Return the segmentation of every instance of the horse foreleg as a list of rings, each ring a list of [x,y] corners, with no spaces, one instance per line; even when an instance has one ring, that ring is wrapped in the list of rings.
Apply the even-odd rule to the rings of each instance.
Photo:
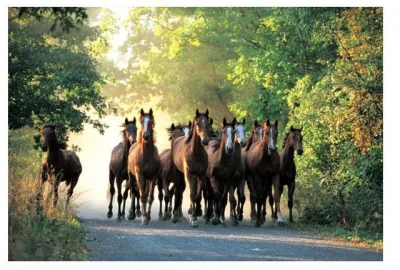
[[[138,201],[138,197],[135,188],[136,187],[135,182],[135,176],[130,172],[128,172],[128,181],[131,197],[131,206],[129,212],[128,218],[129,220],[133,220],[136,218],[135,209],[135,196]]]
[[[276,219],[277,219],[277,216],[275,211],[274,210],[274,198],[272,192],[272,188],[269,188],[269,195],[268,193],[269,199],[269,203],[271,211],[271,218]]]
[[[154,191],[156,183],[156,179],[155,179],[148,181],[148,185],[149,195],[148,204],[147,215],[150,222],[151,219],[151,210],[152,204],[154,201]]]
[[[198,227],[198,224],[196,212],[196,210],[197,189],[198,189],[196,181],[196,176],[187,171],[185,173],[185,179],[188,184],[189,182],[190,194],[190,213],[189,225],[194,228]]]
[[[227,201],[228,193],[231,187],[230,184],[224,184],[224,188],[221,199],[220,204],[221,211],[220,216],[220,220],[221,226],[226,227],[225,220],[225,210],[227,205]]]
[[[243,178],[238,187],[238,195],[239,201],[238,208],[237,213],[238,211],[238,220],[241,221],[243,220],[243,210],[246,198],[245,193],[245,181]]]
[[[125,186],[125,189],[123,195],[123,199],[122,214],[122,218],[125,219],[125,209],[127,197],[128,197],[129,187]],[[126,184],[127,186],[127,183]]]
[[[107,218],[110,219],[113,215],[113,211],[112,213],[113,206],[112,204],[115,192],[114,184],[115,178],[115,176],[111,170],[109,170],[109,186],[110,200],[108,208],[109,210],[107,214]]]
[[[116,178],[117,190],[118,194],[117,195],[118,205],[118,209],[117,220],[120,221],[121,221],[122,213],[121,209],[122,199],[122,181],[119,177]]]
[[[146,180],[144,179],[144,175],[138,172],[136,174],[138,188],[139,188],[140,197],[142,212],[142,223],[143,225],[147,225],[149,221],[149,218],[147,214],[147,204],[149,192],[149,187],[150,186],[146,185]]]
[[[283,189],[283,188],[280,183],[280,178],[279,173],[272,177],[272,183],[274,187],[274,192],[275,210],[278,219],[278,223],[280,223],[284,222],[284,219],[282,217],[281,211],[280,208],[280,199]]]
[[[295,189],[295,182],[293,181],[294,182],[290,182],[288,186],[288,198],[289,216],[289,221],[292,222],[293,222],[292,207],[293,209],[293,197]]]
[[[163,192],[163,188],[164,184],[162,178],[160,177],[158,177],[157,185],[158,189],[159,208],[158,219],[161,220],[162,220],[162,204],[164,197]],[[167,192],[164,193],[168,194],[167,193]],[[164,190],[165,191],[165,187]]]
[[[233,225],[236,226],[238,224],[237,220],[237,216],[236,211],[237,201],[234,195],[234,186],[231,186],[230,190],[229,191],[230,212],[230,220],[231,220]]]

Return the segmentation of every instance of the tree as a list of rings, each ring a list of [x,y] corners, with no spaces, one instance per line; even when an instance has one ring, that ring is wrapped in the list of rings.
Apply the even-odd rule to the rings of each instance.
[[[47,122],[53,122],[59,126],[58,133],[61,138],[67,139],[66,132],[71,131],[76,132],[82,130],[84,123],[90,123],[103,134],[105,126],[99,119],[106,115],[109,105],[101,94],[102,87],[106,82],[105,78],[96,69],[98,63],[86,44],[96,40],[100,34],[96,27],[90,27],[83,24],[87,17],[84,9],[80,8],[10,8],[9,13],[9,100],[9,129],[15,129],[27,126],[38,128]],[[78,30],[77,25],[82,25]]]

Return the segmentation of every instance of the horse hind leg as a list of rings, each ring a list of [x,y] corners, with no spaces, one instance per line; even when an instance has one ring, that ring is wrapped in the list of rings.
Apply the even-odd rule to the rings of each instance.
[[[238,212],[238,220],[241,221],[243,220],[243,210],[246,199],[245,192],[245,183],[244,179],[240,185],[239,185],[237,193],[239,200],[237,214]]]
[[[69,183],[69,188],[67,194],[67,204],[69,204],[70,200],[71,196],[72,197],[74,189],[78,181],[79,176],[77,177],[73,177],[69,182],[68,180],[67,186]]]
[[[157,181],[158,192],[159,206],[158,220],[163,220],[162,217],[163,217],[162,208],[162,204],[164,197],[163,190],[164,182],[163,184],[162,180],[160,176]]]
[[[115,176],[111,170],[109,172],[109,188],[110,200],[108,208],[109,210],[107,214],[107,218],[109,219],[113,216],[113,212],[112,211],[113,206],[112,204],[115,192],[114,184],[115,178]]]
[[[269,203],[271,211],[271,218],[273,219],[277,219],[277,214],[275,210],[274,212],[274,198],[272,194],[272,188],[270,188],[269,191],[268,198],[269,196],[268,200],[269,198]]]
[[[154,191],[156,182],[155,180],[148,182],[149,186],[149,192],[148,209],[148,216],[149,222],[151,219],[151,208],[154,201]]]

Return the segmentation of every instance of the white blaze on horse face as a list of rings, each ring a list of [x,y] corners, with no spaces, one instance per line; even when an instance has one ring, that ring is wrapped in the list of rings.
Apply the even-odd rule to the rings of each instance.
[[[236,128],[238,136],[237,135],[237,140],[239,144],[243,139],[245,142],[244,127],[242,126],[237,126]]]
[[[148,128],[148,124],[149,120],[150,120],[148,116],[147,116],[145,117],[144,118],[144,133],[147,133]]]
[[[261,128],[259,131],[259,140],[262,141],[263,135],[263,131]]]
[[[185,127],[184,129],[183,127],[183,130],[185,134],[185,136],[188,136],[189,134],[189,130],[190,132],[189,128]]]
[[[232,129],[233,128],[229,127],[227,129],[227,136],[226,149],[232,149]]]

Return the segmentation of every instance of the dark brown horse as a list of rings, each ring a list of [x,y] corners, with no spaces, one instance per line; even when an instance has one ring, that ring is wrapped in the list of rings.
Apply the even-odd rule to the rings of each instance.
[[[237,225],[239,221],[243,221],[243,209],[246,198],[245,195],[245,165],[244,160],[242,157],[242,149],[246,144],[246,140],[245,133],[246,135],[245,126],[245,118],[242,123],[236,123],[235,128],[236,131],[235,136],[235,152],[237,165],[233,183],[231,188],[229,191],[230,213],[230,218],[232,221],[233,225]],[[238,204],[234,194],[236,189],[239,203]]]
[[[117,219],[125,218],[125,206],[128,195],[129,190],[129,186],[126,186],[122,197],[122,185],[123,181],[128,180],[127,165],[129,150],[132,144],[136,142],[137,138],[136,118],[134,116],[133,121],[128,121],[128,118],[125,118],[125,123],[121,126],[125,128],[121,132],[123,141],[118,144],[112,151],[111,156],[109,167],[109,187],[110,199],[107,216],[109,218],[111,218],[113,214],[112,210],[113,206],[112,204],[114,195],[115,194],[114,181],[116,181],[118,192],[118,214]],[[137,197],[137,202],[138,210],[137,215],[140,216],[139,201]],[[123,201],[122,212],[121,209],[121,204]]]
[[[58,195],[58,189],[59,185],[62,181],[66,181],[66,185],[70,187],[67,193],[67,203],[68,203],[73,193],[73,191],[77,183],[82,170],[82,166],[78,157],[74,152],[67,150],[60,149],[60,145],[57,139],[56,132],[55,133],[56,126],[53,124],[45,124],[40,131],[42,138],[42,151],[47,152],[47,153],[42,163],[41,176],[39,182],[40,191],[39,194],[41,193],[43,183],[50,177],[54,177],[55,181],[53,184],[54,198],[54,205],[57,205]]]
[[[138,142],[132,145],[129,151],[128,160],[128,174],[131,191],[131,195],[135,195],[133,182],[135,182],[139,190],[139,195],[141,200],[142,214],[142,224],[147,225],[151,217],[151,206],[154,200],[154,188],[161,171],[161,164],[158,150],[155,144],[154,130],[155,122],[152,109],[150,109],[149,113],[144,113],[143,109],[140,110],[140,119],[141,129],[138,138]],[[135,208],[135,201],[133,197],[130,211],[130,215],[132,215]]]
[[[279,190],[276,194],[274,191],[274,198],[278,197],[279,202],[282,194],[284,185],[288,185],[288,197],[289,219],[290,222],[293,222],[292,207],[293,209],[293,197],[295,189],[296,166],[294,160],[294,152],[296,151],[299,156],[303,154],[302,140],[302,136],[301,134],[302,128],[296,129],[291,126],[290,131],[285,134],[282,153],[281,151],[280,156],[280,179]],[[273,201],[270,200],[271,211],[274,218],[279,218],[277,215],[277,204],[275,204],[275,212],[273,209]]]
[[[193,121],[192,128],[188,137],[181,137],[176,140],[173,146],[172,153],[174,163],[178,170],[184,173],[186,183],[189,185],[190,191],[190,206],[189,213],[191,216],[189,222],[190,226],[194,227],[198,227],[197,215],[202,215],[201,210],[201,193],[205,180],[208,164],[208,157],[204,147],[209,141],[209,113],[208,108],[205,113],[200,113],[197,108],[196,113]]]
[[[178,220],[179,216],[181,213],[182,195],[185,188],[185,184],[184,177],[183,173],[178,170],[172,160],[172,152],[171,150],[176,139],[180,137],[188,135],[191,127],[191,121],[188,122],[190,123],[186,126],[179,124],[176,126],[172,123],[171,127],[167,129],[171,143],[171,149],[165,149],[160,155],[162,170],[161,176],[162,182],[162,187],[164,191],[165,208],[164,213],[162,217],[163,220],[167,220],[171,219],[172,206],[172,195],[175,195],[174,217],[172,221],[175,224]],[[174,186],[170,189],[169,187],[171,183]]]
[[[247,153],[246,160],[245,158],[247,174],[249,175],[248,179],[251,201],[255,201],[257,205],[257,210],[253,209],[255,207],[252,203],[252,211],[256,213],[257,220],[255,225],[258,227],[262,225],[265,220],[266,208],[266,200],[272,185],[273,184],[276,188],[279,184],[280,157],[276,150],[276,144],[278,133],[278,122],[270,123],[269,118],[263,125],[263,139],[252,144]],[[277,198],[276,203],[279,223],[283,220],[279,220],[280,211],[279,198]],[[263,213],[261,212],[263,207]]]
[[[235,131],[236,118],[233,119],[232,123],[227,122],[226,118],[223,119],[223,127],[221,131],[221,140],[212,140],[205,149],[206,149],[208,156],[207,182],[210,181],[206,186],[207,189],[212,188],[212,191],[207,192],[210,196],[208,196],[208,208],[206,209],[207,213],[206,224],[209,220],[211,218],[212,208],[214,208],[214,216],[211,223],[216,226],[219,222],[224,227],[226,226],[225,221],[225,210],[227,203],[227,199],[228,193],[232,185],[238,164],[235,149],[235,137],[236,129]]]
[[[251,134],[248,138],[246,144],[246,145],[242,150],[242,158],[244,161],[246,160],[248,151],[253,144],[254,143],[258,141],[262,141],[263,137],[263,129],[262,125],[259,124],[257,120],[255,120],[254,123],[251,128]],[[251,220],[256,220],[255,208],[255,204],[256,202],[254,197],[250,197],[250,202],[252,206],[251,209],[250,216]],[[246,162],[244,162],[245,164],[245,181],[247,181],[248,188],[250,184],[248,179],[254,176],[250,175],[249,176],[248,170],[246,170]]]

